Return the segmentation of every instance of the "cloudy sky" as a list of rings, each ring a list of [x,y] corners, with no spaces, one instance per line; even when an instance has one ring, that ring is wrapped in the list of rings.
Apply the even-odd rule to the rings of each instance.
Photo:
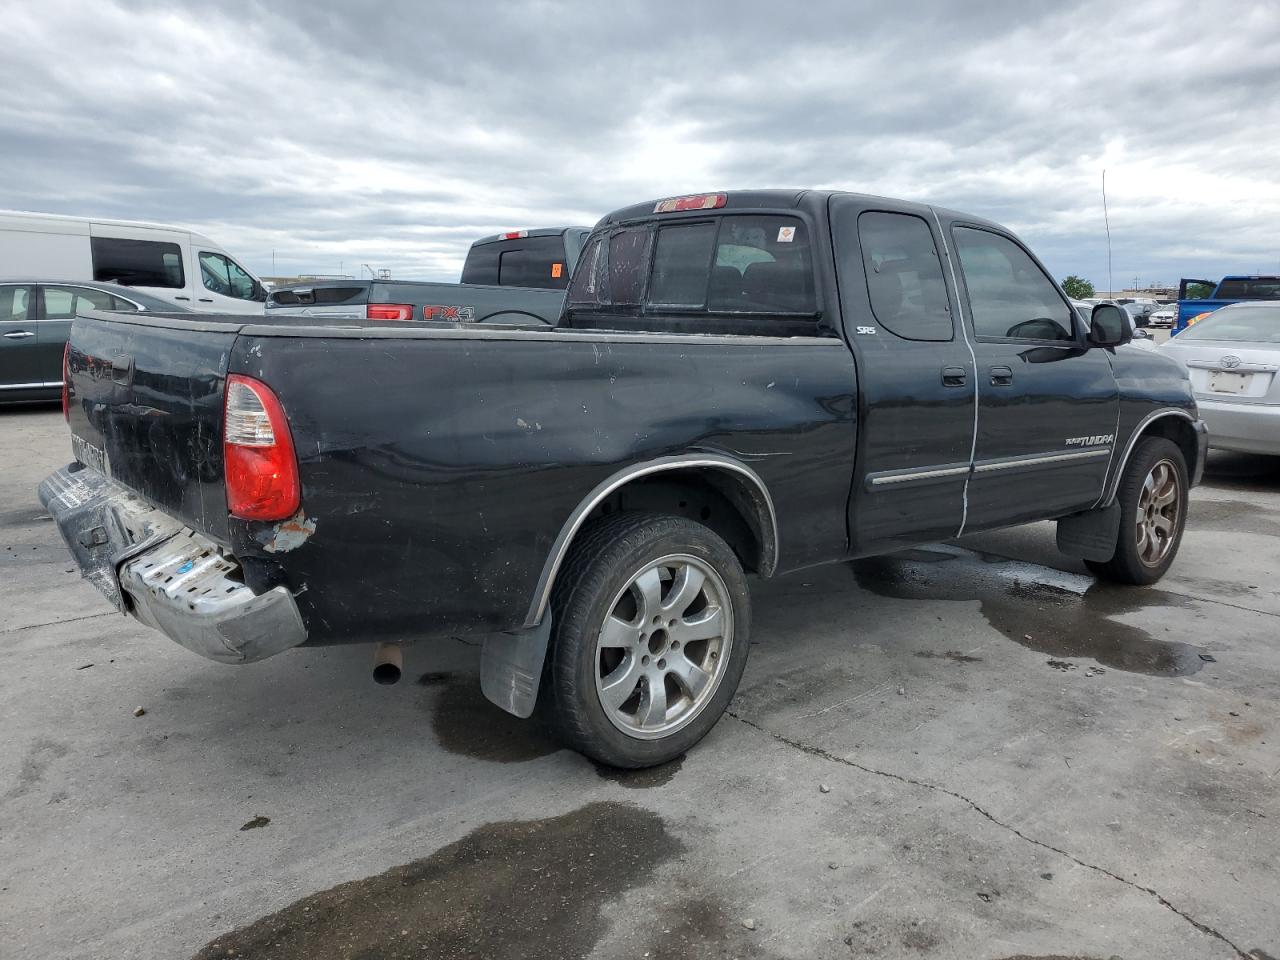
[[[298,272],[357,274],[366,263],[402,278],[455,279],[470,240],[506,228],[593,222],[606,211],[646,198],[710,189],[779,186],[834,187],[935,202],[996,219],[1019,231],[1059,277],[1075,272],[1105,288],[1107,266],[1100,179],[1106,168],[1116,286],[1280,267],[1280,3],[948,2],[564,2],[329,4],[322,0],[153,4],[0,0],[0,207],[196,225],[259,274]]]

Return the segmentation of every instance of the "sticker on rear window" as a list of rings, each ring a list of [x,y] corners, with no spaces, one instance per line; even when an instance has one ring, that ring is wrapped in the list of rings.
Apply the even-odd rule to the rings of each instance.
[[[551,274],[552,278],[560,278],[562,275],[563,267],[562,263],[557,262],[551,265]]]
[[[777,242],[782,243],[789,243],[794,241],[795,230],[795,226],[783,226],[778,229]]]

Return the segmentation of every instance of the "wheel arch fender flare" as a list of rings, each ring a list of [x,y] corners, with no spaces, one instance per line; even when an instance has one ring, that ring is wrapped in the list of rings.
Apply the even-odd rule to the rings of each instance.
[[[633,464],[618,470],[600,482],[583,498],[565,521],[546,558],[532,598],[524,626],[530,629],[540,624],[547,610],[556,578],[577,535],[595,510],[609,497],[629,484],[644,478],[675,471],[701,470],[716,474],[732,481],[745,496],[736,505],[755,534],[759,543],[758,572],[763,577],[772,576],[778,565],[778,525],[773,501],[762,478],[746,463],[724,454],[708,452],[668,456]]]
[[[1204,436],[1203,429],[1198,427],[1199,422],[1189,411],[1179,408],[1160,408],[1147,414],[1133,430],[1115,467],[1108,479],[1102,496],[1095,505],[1095,509],[1108,507],[1115,501],[1120,481],[1128,464],[1131,455],[1140,440],[1147,436],[1164,436],[1179,444],[1187,458],[1188,473],[1194,484],[1203,470],[1204,448],[1200,440]]]

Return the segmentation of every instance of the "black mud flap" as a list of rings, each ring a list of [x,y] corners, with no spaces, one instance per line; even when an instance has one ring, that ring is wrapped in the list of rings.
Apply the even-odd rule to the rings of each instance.
[[[1107,507],[1089,511],[1062,518],[1057,521],[1057,545],[1059,550],[1068,556],[1105,563],[1113,558],[1117,546],[1121,513],[1119,502],[1114,502]]]
[[[548,612],[539,626],[530,629],[494,634],[487,637],[482,648],[481,669],[481,681],[482,691],[487,699],[508,712],[522,719],[527,719],[533,713],[551,630],[552,615]]]

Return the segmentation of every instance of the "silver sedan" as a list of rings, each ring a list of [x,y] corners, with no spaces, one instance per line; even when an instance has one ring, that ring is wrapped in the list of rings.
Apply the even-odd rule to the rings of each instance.
[[[1236,303],[1215,311],[1166,342],[1160,349],[1181,362],[1188,370],[1202,419],[1208,427],[1210,447],[1252,453],[1280,455],[1280,303],[1253,302]]]

